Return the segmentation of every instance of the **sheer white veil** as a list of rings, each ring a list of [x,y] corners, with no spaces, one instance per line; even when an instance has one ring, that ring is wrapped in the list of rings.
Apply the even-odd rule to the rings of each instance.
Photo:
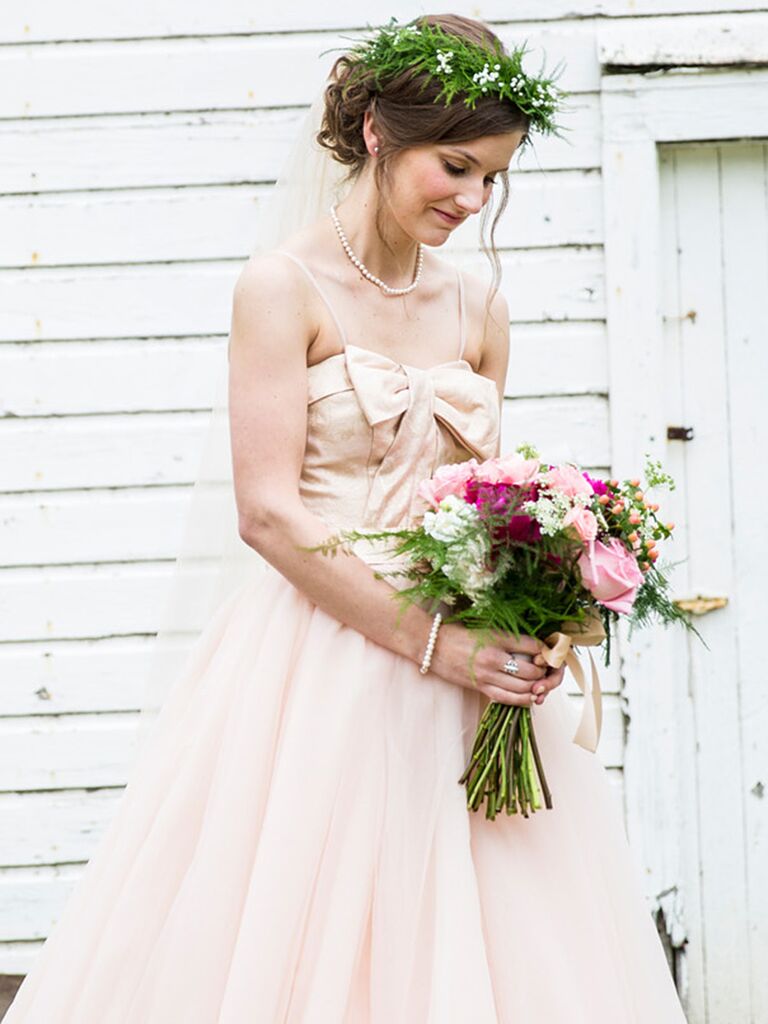
[[[234,493],[228,417],[228,350],[223,346],[211,384],[211,410],[201,438],[198,466],[183,525],[181,542],[163,594],[159,596],[158,632],[148,660],[132,766],[154,729],[172,686],[183,686],[185,665],[201,636],[217,614],[226,614],[225,607],[245,581],[266,570],[267,563],[240,539]],[[323,117],[326,85],[324,81],[302,121],[271,192],[259,205],[254,226],[255,254],[278,248],[287,236],[327,215],[331,202],[340,202],[352,183],[343,181],[349,169],[334,160],[329,151],[315,142]],[[439,257],[457,266],[483,272],[478,218],[471,218],[439,249]]]

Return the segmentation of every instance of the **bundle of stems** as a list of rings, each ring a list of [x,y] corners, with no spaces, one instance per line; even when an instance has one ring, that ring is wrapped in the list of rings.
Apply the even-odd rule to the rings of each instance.
[[[547,808],[552,809],[552,801],[535,736],[532,714],[528,708],[491,702],[486,708],[479,722],[470,759],[459,782],[467,788],[467,807],[475,812],[486,800],[486,818],[493,819],[502,808],[509,814],[520,813],[525,817],[542,806],[542,797]]]

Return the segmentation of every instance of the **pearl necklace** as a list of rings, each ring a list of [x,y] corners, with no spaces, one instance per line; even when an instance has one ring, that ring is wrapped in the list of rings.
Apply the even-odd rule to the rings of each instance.
[[[336,204],[331,204],[330,209],[330,214],[344,250],[351,261],[360,271],[366,279],[377,285],[386,296],[396,296],[408,294],[416,288],[421,276],[423,264],[423,250],[421,242],[417,243],[417,253],[415,273],[412,283],[408,286],[403,288],[393,288],[384,283],[381,279],[371,273],[353,251],[339,221],[336,210]]]

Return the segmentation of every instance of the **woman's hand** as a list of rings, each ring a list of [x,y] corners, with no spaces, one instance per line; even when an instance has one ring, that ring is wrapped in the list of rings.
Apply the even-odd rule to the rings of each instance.
[[[529,707],[543,702],[549,692],[561,683],[564,675],[564,666],[558,669],[548,668],[541,653],[544,644],[532,637],[522,634],[518,640],[512,634],[496,633],[497,641],[486,644],[475,653],[474,662],[470,664],[476,643],[476,638],[470,629],[455,623],[447,623],[440,627],[430,667],[431,671],[447,681],[472,690],[478,690],[495,702]],[[504,672],[503,666],[514,653],[520,670],[514,676]]]

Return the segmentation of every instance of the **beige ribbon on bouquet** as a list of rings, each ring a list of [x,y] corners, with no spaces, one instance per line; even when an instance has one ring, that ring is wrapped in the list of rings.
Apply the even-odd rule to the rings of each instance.
[[[607,637],[599,614],[594,612],[583,622],[564,622],[561,631],[554,632],[543,640],[542,656],[551,668],[560,668],[564,662],[570,670],[584,698],[581,718],[572,742],[592,752],[596,751],[600,736],[602,721],[602,701],[599,677],[591,652],[588,652],[591,669],[591,681],[589,686],[574,646],[598,646]]]

